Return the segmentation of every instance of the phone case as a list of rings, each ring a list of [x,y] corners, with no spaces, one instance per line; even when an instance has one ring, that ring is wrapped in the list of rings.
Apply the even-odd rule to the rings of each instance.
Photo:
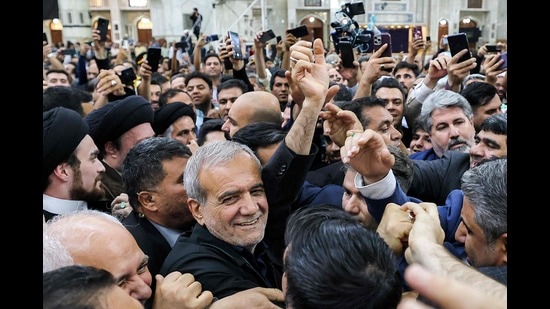
[[[259,40],[263,43],[265,43],[270,40],[274,38],[275,38],[275,34],[274,34],[273,30],[269,29],[271,30],[264,31],[261,36]]]
[[[342,63],[343,67],[348,68],[354,68],[353,61],[354,61],[353,48],[351,42],[347,41],[341,41],[340,43],[339,41],[340,56],[342,60]]]
[[[504,61],[504,62],[499,68],[499,70],[503,70],[503,69],[507,68],[507,52],[505,52],[499,55],[500,59],[499,60],[503,59]]]
[[[233,56],[235,60],[236,59],[242,60],[244,59],[241,47],[240,40],[238,33],[232,31],[228,31],[228,34],[231,40],[231,44],[232,44],[234,48],[233,47],[234,52],[235,52]]]
[[[307,26],[303,25],[292,29],[287,30],[287,32],[292,34],[297,38],[304,37],[302,36],[307,36],[309,33]]]
[[[107,36],[109,21],[108,19],[100,18],[98,18],[97,24],[97,28],[100,32],[100,41],[105,41],[107,40]]]
[[[147,59],[148,65],[152,66],[151,67],[151,72],[156,72],[158,69],[159,64],[161,56],[161,48],[155,47],[149,47],[147,53]]]
[[[392,57],[392,53],[391,36],[389,33],[381,33],[376,35],[375,35],[373,39],[373,43],[374,51],[376,52],[382,46],[387,43],[388,45],[386,49],[380,57]]]
[[[469,50],[468,40],[467,37],[466,33],[460,33],[456,34],[448,35],[447,38],[450,51],[452,56],[456,55],[459,52],[464,49],[468,49],[468,52],[459,59],[458,63],[462,62],[471,58],[471,54]]]

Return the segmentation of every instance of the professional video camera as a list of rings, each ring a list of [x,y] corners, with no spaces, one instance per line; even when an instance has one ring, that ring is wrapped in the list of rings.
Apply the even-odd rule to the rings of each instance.
[[[356,15],[365,14],[364,6],[363,2],[357,2],[355,3],[346,3],[342,6],[342,10],[335,13],[335,21],[331,22],[331,27],[335,29],[331,34],[331,38],[335,48],[336,53],[340,53],[339,43],[343,41],[350,42],[353,48],[358,48],[359,51],[364,53],[373,51],[373,45],[372,43],[374,32],[360,27],[358,23],[352,18]]]

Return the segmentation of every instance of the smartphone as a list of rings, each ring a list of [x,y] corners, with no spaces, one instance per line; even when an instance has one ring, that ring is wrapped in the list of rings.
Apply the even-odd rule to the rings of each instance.
[[[388,44],[385,51],[383,53],[380,57],[392,57],[392,52],[391,35],[388,33],[382,33],[374,35],[373,40],[373,51],[375,52],[380,49],[383,45],[387,43]],[[393,70],[390,68],[385,68],[384,71],[390,72]]]
[[[497,45],[486,45],[486,48],[489,53],[496,53],[501,51],[501,47]]]
[[[133,81],[137,78],[133,68],[129,67],[121,71],[120,76],[120,78],[123,84],[130,86],[134,85],[133,84]]]
[[[343,67],[348,68],[355,68],[354,64],[353,63],[354,60],[353,47],[350,41],[342,41],[338,43],[339,47],[340,55],[342,62]]]
[[[157,72],[159,64],[161,57],[161,48],[157,47],[149,47],[147,53],[147,59],[148,65],[152,66],[151,67],[151,71],[153,72]]]
[[[499,62],[502,58],[504,61],[504,62],[499,68],[499,70],[503,70],[503,69],[507,68],[507,52],[503,52],[499,57],[500,57]]]
[[[47,36],[45,32],[43,32],[43,45],[48,45],[48,40]]]
[[[234,56],[233,54],[234,59],[243,60],[244,58],[242,51],[239,35],[238,33],[232,31],[228,31],[228,35],[231,40],[231,44],[233,45]]]
[[[276,38],[277,42],[277,45],[282,39],[282,37],[281,36],[277,36]]]
[[[218,41],[219,40],[219,36],[217,34],[213,34],[211,35],[206,38],[206,42]]]
[[[100,41],[105,41],[107,40],[107,36],[108,30],[109,21],[110,20],[99,17],[97,21],[97,27],[96,29],[100,31]]]
[[[386,49],[380,57],[392,57],[392,53],[391,36],[389,33],[382,33],[374,35],[373,42],[373,48],[374,52],[375,52],[380,49],[381,46],[387,43],[388,45]]]
[[[431,37],[429,36],[427,36],[426,39],[427,42],[431,42]]]
[[[307,36],[309,33],[307,26],[303,25],[300,26],[292,29],[289,29],[285,32],[293,34],[296,38],[301,38],[299,37]]]
[[[270,40],[276,37],[274,31],[270,29],[268,30],[263,32],[260,38],[258,39],[263,43],[265,43]]]
[[[413,38],[416,39],[420,38],[421,40],[423,37],[422,30],[422,26],[415,26],[413,29]]]
[[[449,46],[450,51],[452,56],[456,55],[459,52],[464,49],[468,50],[469,51],[458,60],[458,63],[462,62],[471,58],[471,53],[469,50],[469,46],[467,37],[466,33],[458,33],[456,34],[448,35],[447,38]]]

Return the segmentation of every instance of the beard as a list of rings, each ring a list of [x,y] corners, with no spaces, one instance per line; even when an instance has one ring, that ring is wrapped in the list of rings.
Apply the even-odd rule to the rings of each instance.
[[[73,185],[69,192],[70,200],[94,201],[100,200],[104,195],[104,190],[100,186],[101,174],[95,180],[94,186],[92,190],[87,190],[83,187],[82,176],[79,170],[76,170],[75,172]]]

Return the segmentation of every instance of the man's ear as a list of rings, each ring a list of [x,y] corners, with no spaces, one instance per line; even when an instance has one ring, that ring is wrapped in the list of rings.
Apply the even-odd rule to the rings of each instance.
[[[189,209],[191,213],[195,219],[200,225],[204,225],[204,220],[202,212],[202,206],[197,200],[190,198],[187,201]]]
[[[112,156],[116,158],[116,157],[119,152],[119,150],[116,146],[112,141],[108,141],[104,144],[105,152],[105,156]]]
[[[141,206],[146,209],[150,211],[156,211],[158,208],[156,204],[155,197],[153,192],[145,191],[140,191],[138,195],[138,200]]]

